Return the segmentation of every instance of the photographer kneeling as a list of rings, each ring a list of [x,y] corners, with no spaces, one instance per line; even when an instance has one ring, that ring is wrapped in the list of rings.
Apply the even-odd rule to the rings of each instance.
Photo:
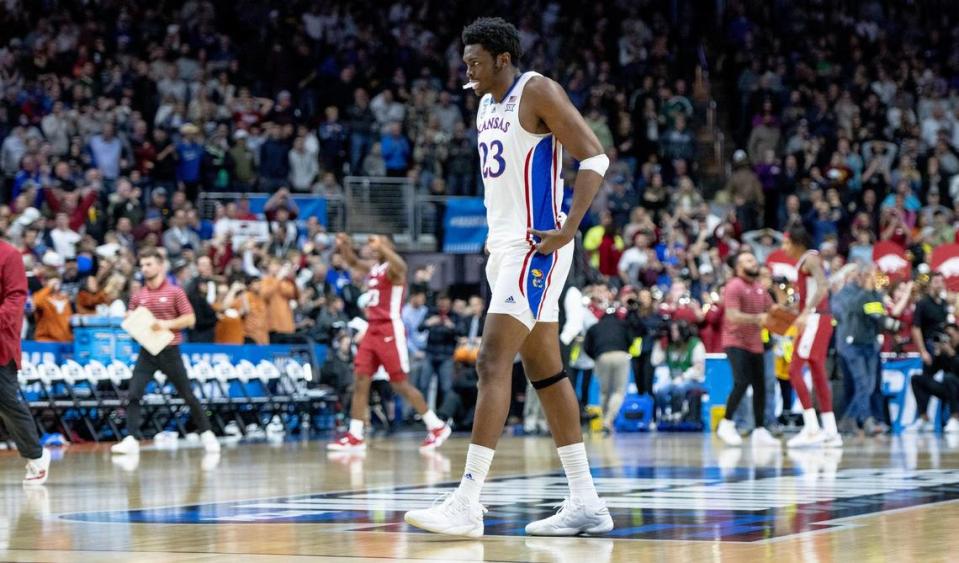
[[[918,303],[915,311],[912,332],[923,362],[923,373],[912,377],[911,383],[917,402],[917,419],[906,431],[933,431],[933,426],[927,414],[928,403],[930,396],[936,396],[950,405],[952,417],[943,430],[950,432],[959,431],[959,380],[955,377],[956,351],[959,346],[959,329],[954,325],[946,326],[948,318],[947,295],[944,276],[937,272],[931,276],[926,295]],[[945,372],[941,383],[934,379],[934,375],[941,370]]]
[[[929,369],[912,377],[911,384],[916,400],[918,417],[913,425],[907,430],[933,431],[933,424],[927,413],[930,397],[935,396],[949,406],[950,416],[942,431],[949,433],[959,432],[959,371],[959,358],[956,353],[959,348],[959,325],[950,324],[945,327],[944,332],[935,334],[932,343],[932,351],[933,363]],[[940,369],[944,372],[942,382],[937,381],[933,377]]]
[[[701,421],[701,402],[699,398],[704,393],[705,363],[706,352],[705,347],[698,337],[693,335],[692,329],[686,321],[671,321],[663,334],[654,345],[651,358],[654,369],[665,364],[669,369],[670,381],[656,393],[657,410],[660,414],[659,422],[678,422],[684,419],[697,423]],[[684,401],[688,401],[689,412],[684,413]]]

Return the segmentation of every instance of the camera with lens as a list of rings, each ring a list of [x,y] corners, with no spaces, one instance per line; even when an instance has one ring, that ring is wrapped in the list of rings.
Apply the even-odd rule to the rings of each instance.
[[[938,344],[950,344],[950,338],[947,334],[936,332],[932,337],[933,343]]]
[[[880,321],[879,325],[882,332],[893,333],[898,333],[901,328],[901,322],[897,319],[890,317],[883,317]]]

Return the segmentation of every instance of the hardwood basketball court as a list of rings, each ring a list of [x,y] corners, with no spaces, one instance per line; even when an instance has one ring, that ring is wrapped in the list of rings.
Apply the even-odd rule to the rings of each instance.
[[[881,440],[849,440],[841,454],[816,451],[799,454],[783,451],[721,448],[711,437],[698,434],[637,434],[588,439],[587,446],[600,494],[607,499],[617,527],[612,536],[601,538],[534,538],[523,535],[524,524],[551,512],[565,494],[564,478],[551,439],[507,437],[501,441],[484,495],[487,535],[482,541],[453,539],[414,531],[402,522],[403,511],[424,506],[458,481],[469,438],[452,437],[437,454],[418,453],[419,434],[374,439],[366,455],[327,455],[323,441],[245,444],[226,447],[218,460],[181,442],[179,449],[145,450],[136,465],[113,462],[106,446],[75,446],[61,452],[46,486],[34,491],[21,489],[22,463],[13,451],[1,453],[0,560],[7,561],[379,561],[547,561],[589,563],[620,561],[944,561],[959,554],[959,441],[930,435],[908,435]]]

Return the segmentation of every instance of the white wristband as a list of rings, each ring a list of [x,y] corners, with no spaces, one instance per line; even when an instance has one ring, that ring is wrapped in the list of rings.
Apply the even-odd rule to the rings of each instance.
[[[600,154],[587,158],[580,162],[579,170],[591,170],[597,173],[602,177],[604,176],[610,164],[608,156],[604,154]]]

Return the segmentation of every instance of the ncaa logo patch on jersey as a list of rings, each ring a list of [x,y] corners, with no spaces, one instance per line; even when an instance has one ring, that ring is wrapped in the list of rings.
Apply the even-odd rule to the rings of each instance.
[[[516,106],[516,102],[517,96],[511,94],[508,98],[505,105],[505,112],[509,112],[514,110]]]

